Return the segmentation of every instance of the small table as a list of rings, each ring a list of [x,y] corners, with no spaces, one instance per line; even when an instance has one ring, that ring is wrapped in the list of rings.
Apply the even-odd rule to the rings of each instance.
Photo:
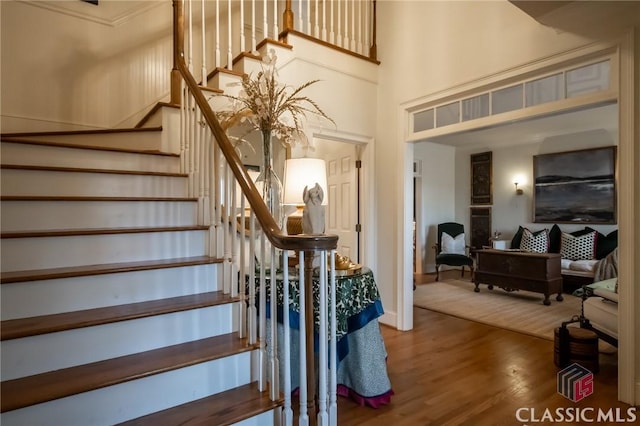
[[[549,295],[557,292],[556,301],[563,301],[562,291],[561,260],[560,254],[554,253],[537,253],[507,250],[484,249],[476,251],[477,261],[474,275],[475,291],[479,292],[480,283],[488,284],[489,290],[495,285],[508,291],[521,290],[536,292],[544,294],[544,305],[550,305]]]
[[[348,396],[360,403],[375,407],[389,403],[393,393],[386,369],[387,354],[379,327],[378,317],[384,314],[378,290],[372,271],[364,266],[360,272],[352,275],[336,276],[336,333],[338,358],[339,362],[337,374],[339,396]],[[289,275],[289,321],[291,328],[291,348],[297,348],[299,343],[299,281],[297,276]],[[276,275],[276,290],[278,310],[278,331],[279,339],[284,337],[281,329],[283,300],[283,275]],[[319,311],[318,306],[320,281],[315,276],[313,280],[315,340],[319,326]],[[270,317],[270,279],[268,275],[266,279],[267,309],[267,316]],[[291,365],[297,365],[299,360],[299,350],[291,350]],[[292,378],[292,390],[299,386],[297,373]],[[277,345],[279,358],[284,356],[283,345]],[[271,333],[267,332],[267,346]],[[256,285],[259,280],[256,276]]]

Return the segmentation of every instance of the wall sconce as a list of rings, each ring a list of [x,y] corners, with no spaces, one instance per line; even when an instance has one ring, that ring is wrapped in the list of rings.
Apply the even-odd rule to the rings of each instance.
[[[523,190],[519,188],[518,187],[518,182],[514,182],[516,193],[516,195],[523,195]]]

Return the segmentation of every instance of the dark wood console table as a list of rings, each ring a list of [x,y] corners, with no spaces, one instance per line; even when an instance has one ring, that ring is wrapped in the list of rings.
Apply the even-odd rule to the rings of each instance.
[[[492,289],[494,285],[509,291],[524,290],[544,294],[544,305],[550,305],[549,295],[557,292],[556,301],[563,301],[562,286],[563,282],[561,272],[560,255],[556,253],[537,253],[489,249],[485,249],[476,251],[477,261],[474,276],[475,291],[480,292],[479,284],[488,284],[488,288]]]

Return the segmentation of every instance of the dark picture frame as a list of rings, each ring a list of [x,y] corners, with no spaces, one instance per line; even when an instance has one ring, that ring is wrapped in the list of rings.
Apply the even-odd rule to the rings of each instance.
[[[492,205],[492,151],[470,155],[471,181],[471,205]]]
[[[533,156],[534,186],[534,223],[572,223],[617,224],[616,197],[616,146],[596,148]]]

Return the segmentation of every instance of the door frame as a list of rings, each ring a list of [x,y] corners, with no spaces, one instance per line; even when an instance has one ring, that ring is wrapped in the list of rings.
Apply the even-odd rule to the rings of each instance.
[[[640,356],[637,320],[640,310],[634,310],[633,306],[640,306],[640,295],[634,277],[640,276],[640,266],[636,266],[640,256],[640,251],[635,246],[635,238],[640,232],[640,228],[635,222],[640,215],[639,207],[640,189],[636,183],[636,165],[640,164],[640,138],[636,118],[639,113],[640,90],[634,78],[640,71],[635,69],[635,60],[640,57],[640,37],[631,29],[617,41],[591,45],[582,50],[583,57],[601,50],[616,49],[614,68],[618,70],[618,103],[619,107],[618,130],[619,134],[618,177],[618,221],[620,254],[619,259],[619,280],[636,285],[627,285],[622,289],[618,312],[619,333],[618,366],[618,400],[633,405],[640,405],[640,381],[636,381],[636,361]],[[411,223],[413,164],[414,141],[408,140],[409,132],[400,125],[398,131],[399,166],[403,173],[400,183],[404,200],[398,226],[400,247],[397,272],[398,330],[408,330],[413,328],[412,245]],[[410,123],[411,104],[400,104],[400,123]],[[547,59],[550,64],[560,63],[565,55],[577,56],[577,51],[573,50]],[[440,92],[429,100],[434,102],[452,93]],[[539,67],[544,61],[539,60],[529,65]],[[504,73],[497,73],[495,77],[504,79]],[[521,67],[519,73],[523,72],[526,67]],[[482,84],[488,80],[483,78]],[[482,85],[479,80],[476,85]]]

